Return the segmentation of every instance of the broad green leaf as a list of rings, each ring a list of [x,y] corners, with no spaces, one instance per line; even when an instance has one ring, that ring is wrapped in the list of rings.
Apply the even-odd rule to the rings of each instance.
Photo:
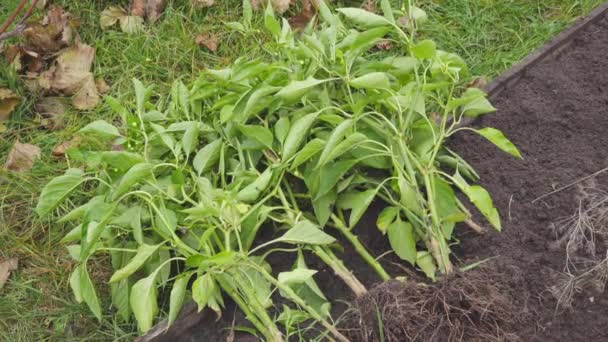
[[[392,248],[401,259],[409,262],[413,265],[415,264],[417,255],[415,238],[413,228],[410,223],[398,219],[389,225],[387,231],[390,244]]]
[[[496,230],[501,231],[501,223],[499,214],[497,209],[494,207],[493,202],[488,192],[482,187],[478,185],[469,185],[458,172],[452,178],[457,187],[462,191],[491,224]]]
[[[261,143],[268,148],[272,150],[272,145],[274,138],[272,132],[267,128],[262,126],[254,125],[239,125],[238,127],[240,132],[245,136]]]
[[[81,286],[81,265],[78,265],[72,272],[70,276],[69,282],[75,298],[78,303],[82,303],[83,299],[82,291]]]
[[[284,272],[280,272],[277,278],[280,283],[291,287],[292,285],[299,284],[306,282],[313,277],[313,275],[317,273],[317,271],[308,269],[300,268],[293,269],[295,270]]]
[[[346,138],[339,143],[330,151],[328,156],[325,159],[324,163],[330,162],[341,156],[347,152],[357,147],[367,140],[368,140],[366,135],[359,132],[355,132],[355,133],[347,135]]]
[[[326,143],[325,140],[320,139],[316,138],[307,143],[296,155],[291,164],[291,169],[295,169],[313,157],[323,149]]]
[[[325,245],[333,243],[335,239],[321,230],[317,225],[307,220],[302,220],[297,223],[284,234],[284,235],[277,239],[278,241],[296,244]]]
[[[414,46],[412,48],[412,52],[415,57],[419,59],[431,59],[435,56],[436,52],[436,45],[434,41],[426,39],[419,42]]]
[[[190,111],[190,107],[189,92],[187,86],[180,80],[178,80],[173,83],[172,90],[172,98],[173,102],[177,104],[178,107],[182,109],[182,110],[186,115],[186,117],[189,117]]]
[[[423,210],[418,199],[418,194],[417,190],[413,185],[408,182],[402,174],[399,174],[398,179],[398,185],[400,193],[400,203],[407,209],[415,214],[419,216],[423,214]]]
[[[88,272],[85,263],[82,263],[76,268],[74,272],[78,271],[79,275],[74,281],[78,281],[78,286],[81,298],[88,306],[91,311],[97,319],[101,321],[101,309],[94,285],[91,280]]]
[[[327,5],[324,0],[317,0],[318,10],[320,14],[324,21],[328,23],[332,26],[335,27],[339,25],[340,23],[339,19],[331,10]]]
[[[182,138],[182,145],[184,149],[186,156],[189,156],[196,147],[198,143],[199,129],[197,125],[191,125],[185,132]]]
[[[112,304],[116,309],[118,314],[124,322],[128,322],[131,317],[131,310],[129,302],[129,280],[125,278],[125,280],[112,284],[111,285]]]
[[[393,68],[387,72],[395,76],[402,76],[410,74],[414,71],[419,62],[416,58],[411,57],[407,56],[398,56],[394,57],[389,57],[383,60],[383,63],[391,66]]]
[[[327,193],[320,197],[313,200],[313,209],[318,222],[323,227],[327,222],[331,214],[334,203],[336,201],[337,195],[336,190],[332,188]]]
[[[462,106],[462,111],[465,116],[472,117],[476,117],[485,114],[495,112],[496,108],[492,105],[486,97],[486,93],[477,88],[468,88],[463,95],[459,99],[453,100],[452,99],[448,105],[448,109],[455,106]]]
[[[236,199],[243,202],[252,202],[258,199],[258,198],[266,189],[269,185],[273,175],[272,167],[268,167],[256,180],[238,192]]]
[[[170,295],[170,304],[168,320],[168,326],[171,326],[177,318],[182,306],[186,293],[187,287],[191,274],[187,273],[179,276],[175,279]]]
[[[88,213],[90,219],[95,220],[99,220],[102,218],[99,214],[103,213],[97,211],[98,208],[104,209],[104,196],[95,196],[88,202],[80,206],[75,208],[69,212],[56,222],[60,223],[64,223],[72,221],[81,219]]]
[[[425,274],[429,278],[433,281],[437,280],[436,279],[435,275],[436,273],[437,267],[434,260],[432,256],[429,252],[423,251],[419,251],[421,252],[417,252],[416,259],[416,264]]]
[[[333,150],[343,139],[355,122],[351,119],[347,119],[341,123],[334,129],[329,137],[325,146],[320,156],[317,166],[318,167],[325,165],[328,161],[329,156]]]
[[[397,207],[390,206],[383,209],[379,215],[376,222],[377,228],[385,235],[388,229],[388,228],[395,220],[399,214],[399,208]]]
[[[193,162],[193,166],[199,175],[207,171],[216,164],[219,159],[222,145],[222,139],[218,139],[203,147],[195,156]]]
[[[111,224],[118,225],[124,227],[129,227],[132,229],[132,233],[135,240],[138,244],[143,244],[143,233],[141,224],[142,216],[142,212],[143,208],[140,206],[132,206],[125,211],[116,218],[112,219]]]
[[[132,311],[137,321],[140,332],[145,333],[153,326],[154,319],[158,313],[156,278],[157,273],[155,272],[137,282],[131,287],[130,302]]]
[[[354,227],[361,218],[375,197],[377,190],[375,189],[372,189],[361,192],[355,191],[350,191],[344,194],[340,195],[338,202],[338,207],[345,209],[351,209],[349,220],[349,227]]]
[[[474,131],[476,132],[484,137],[495,145],[501,150],[511,155],[519,158],[523,158],[519,151],[513,143],[507,139],[501,131],[497,129],[488,127]]]
[[[207,306],[209,300],[216,290],[216,286],[215,282],[209,273],[207,273],[200,277],[195,280],[192,286],[192,296],[193,300],[198,304],[198,313]]]
[[[275,94],[279,97],[289,101],[297,100],[303,96],[312,88],[329,81],[330,80],[321,80],[311,77],[307,79],[300,81],[293,81],[286,86]]]
[[[319,176],[320,180],[318,188],[314,192],[314,200],[315,200],[328,193],[335,187],[338,182],[348,171],[352,169],[357,162],[357,160],[351,160],[343,160],[333,163],[329,163],[321,168],[319,172]]]
[[[395,21],[393,12],[392,7],[389,0],[381,0],[380,4],[381,6],[382,11],[385,17],[389,22],[394,23]]]
[[[283,146],[283,151],[282,156],[283,160],[287,160],[297,152],[300,146],[307,136],[307,133],[318,115],[318,113],[312,113],[304,116],[296,120],[292,125],[290,129],[287,137]]]
[[[133,78],[132,81],[136,97],[136,106],[138,113],[143,114],[145,111],[145,104],[149,97],[152,89],[146,87],[142,82],[135,78]]]
[[[148,259],[153,253],[155,253],[162,244],[154,245],[143,244],[138,247],[136,255],[123,267],[115,272],[110,279],[110,283],[117,282],[126,278],[138,270]]]
[[[390,89],[390,80],[385,72],[372,72],[364,75],[351,80],[349,83],[352,87],[359,89]]]
[[[175,150],[176,142],[174,138],[165,128],[160,125],[159,125],[152,123],[150,125],[156,133],[161,140],[165,146],[171,150]]]
[[[139,154],[131,152],[123,151],[104,151],[101,155],[101,160],[109,166],[116,169],[118,173],[119,172],[123,172],[129,169],[134,165],[145,161],[143,157]]]
[[[272,35],[276,37],[280,37],[281,33],[281,29],[279,21],[275,18],[274,13],[273,7],[272,7],[269,2],[266,8],[264,16],[264,23],[265,27],[269,30]]]
[[[117,200],[131,189],[131,187],[143,179],[151,175],[154,166],[151,163],[143,163],[137,164],[130,168],[124,175],[121,179],[118,185],[115,189],[112,195],[112,200],[115,201]]]
[[[251,0],[243,0],[242,7],[243,5],[243,25],[248,28],[251,26],[251,22],[253,14],[252,5]]]
[[[390,22],[386,18],[359,8],[338,8],[337,11],[341,13],[351,21],[357,25],[366,28],[371,28],[373,27],[390,25]]]
[[[83,172],[79,169],[72,168],[67,170],[64,175],[54,178],[43,188],[35,210],[40,217],[48,214],[63,202],[67,196],[83,182]]]
[[[87,125],[77,132],[83,135],[90,135],[88,134],[96,135],[103,138],[114,138],[120,136],[118,129],[113,125],[104,120],[97,120]]]
[[[275,128],[274,129],[277,140],[282,144],[283,144],[289,133],[289,132],[291,125],[289,117],[285,116],[279,119],[275,124]]]

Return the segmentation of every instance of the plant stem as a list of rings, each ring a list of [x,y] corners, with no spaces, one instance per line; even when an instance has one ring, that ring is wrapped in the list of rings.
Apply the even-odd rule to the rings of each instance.
[[[255,268],[268,280],[281,291],[287,297],[297,305],[306,311],[312,318],[320,323],[339,341],[344,342],[350,342],[349,339],[339,332],[336,327],[331,324],[326,320],[316,311],[312,308],[288,286],[281,283],[271,275],[264,269],[255,265],[251,265]]]
[[[343,280],[349,287],[357,297],[358,297],[367,293],[367,289],[365,287],[345,266],[342,261],[335,256],[328,248],[324,248],[319,246],[314,246],[312,250],[315,254],[333,270],[335,274]]]
[[[449,258],[449,252],[445,240],[442,235],[440,222],[435,204],[434,191],[434,185],[428,173],[424,173],[424,179],[427,195],[428,205],[431,216],[432,223],[430,231],[430,244],[431,252],[443,273],[446,274],[451,274],[453,271],[453,267]]]
[[[361,243],[356,235],[353,234],[346,226],[336,215],[332,213],[331,216],[335,228],[341,232],[353,246],[359,254],[374,270],[380,277],[384,281],[390,280],[390,275],[386,272],[379,262],[373,257]]]

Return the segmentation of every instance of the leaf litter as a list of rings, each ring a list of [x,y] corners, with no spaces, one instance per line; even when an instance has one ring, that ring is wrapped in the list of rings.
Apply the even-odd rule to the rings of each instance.
[[[16,141],[13,146],[9,152],[5,165],[6,169],[18,172],[25,172],[31,170],[32,167],[35,161],[40,158],[41,152],[40,148],[37,146]]]
[[[0,262],[0,289],[2,289],[8,280],[10,276],[12,271],[14,271],[18,269],[18,258],[10,258]]]

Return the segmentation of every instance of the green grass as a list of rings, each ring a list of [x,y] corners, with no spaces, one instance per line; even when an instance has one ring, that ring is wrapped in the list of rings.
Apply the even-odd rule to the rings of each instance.
[[[0,258],[16,256],[21,260],[19,269],[0,292],[0,341],[133,340],[133,325],[116,322],[112,319],[108,301],[104,300],[105,320],[99,324],[88,312],[86,306],[75,303],[69,287],[68,275],[74,265],[59,241],[70,227],[51,224],[36,218],[32,211],[41,187],[52,177],[65,169],[65,162],[51,156],[50,150],[58,143],[69,139],[76,130],[94,119],[107,118],[111,115],[103,104],[93,111],[67,113],[65,118],[66,128],[57,132],[41,129],[40,120],[33,111],[34,96],[28,93],[19,79],[0,58],[0,86],[9,87],[26,98],[13,115],[8,131],[0,134],[0,162],[3,163],[10,147],[17,139],[40,146],[44,154],[30,173],[18,174],[0,170]],[[240,0],[216,1],[217,5],[207,10],[192,10],[186,0],[172,1],[161,20],[139,35],[126,35],[116,29],[102,31],[98,24],[100,11],[117,1],[85,1],[64,0],[56,2],[71,12],[80,22],[79,33],[82,40],[96,48],[95,75],[104,78],[111,86],[110,95],[120,98],[132,97],[131,78],[136,77],[155,85],[157,94],[166,94],[173,80],[181,78],[187,81],[197,77],[201,69],[225,66],[238,57],[251,58],[264,57],[263,43],[267,36],[261,31],[243,35],[225,30],[221,22],[239,20]],[[475,74],[495,77],[548,40],[567,25],[599,4],[601,0],[423,0],[420,5],[429,13],[429,21],[421,33],[436,40],[442,49],[458,53],[466,59]],[[215,54],[195,45],[194,36],[208,30],[218,34],[219,48]],[[110,277],[102,261],[92,266],[97,288],[104,289],[103,282]],[[19,0],[5,0],[0,8],[0,23]],[[257,17],[253,26],[261,29],[261,18]]]

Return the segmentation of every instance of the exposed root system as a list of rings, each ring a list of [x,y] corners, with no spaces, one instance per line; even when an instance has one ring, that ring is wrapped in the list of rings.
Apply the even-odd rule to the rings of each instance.
[[[484,268],[465,273],[459,273],[435,285],[428,285],[411,281],[391,281],[377,286],[371,290],[369,294],[358,299],[346,318],[346,325],[350,339],[358,341],[519,341],[520,339],[510,331],[519,320],[524,319],[524,307],[515,303],[506,285],[490,280],[503,277],[494,277],[494,270]],[[487,275],[491,270],[492,276]]]

